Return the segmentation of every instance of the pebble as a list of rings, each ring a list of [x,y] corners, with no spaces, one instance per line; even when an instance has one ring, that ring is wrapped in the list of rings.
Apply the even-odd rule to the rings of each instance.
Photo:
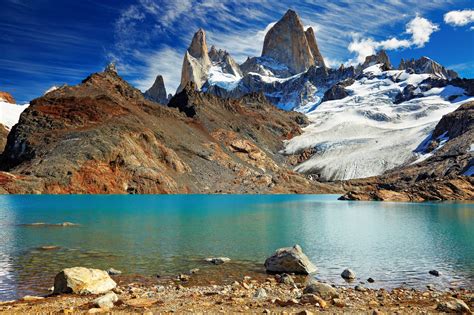
[[[344,301],[344,300],[337,298],[336,298],[332,300],[334,305],[338,307],[342,307],[341,308],[345,306],[346,305]]]
[[[325,308],[327,307],[327,303],[322,299],[318,296],[313,294],[304,294],[301,298],[300,302],[304,304],[314,304],[312,305],[319,304],[320,308]]]
[[[354,289],[357,291],[362,292],[366,292],[367,290],[364,286],[360,285],[356,285]]]
[[[115,268],[109,268],[107,271],[108,274],[111,275],[118,275],[122,274],[122,271],[114,269]]]
[[[280,276],[278,280],[279,283],[290,285],[294,285],[295,283],[292,277],[289,275],[285,273],[281,275]]]
[[[268,295],[267,294],[266,290],[262,288],[258,288],[260,289],[257,289],[253,296],[256,299],[263,299],[267,298]]]
[[[376,282],[375,281],[373,278],[369,277],[367,280],[367,282],[372,283]]]
[[[93,301],[94,305],[95,306],[104,309],[104,308],[109,309],[110,309],[114,307],[114,303],[118,301],[118,297],[114,292],[110,292],[98,298]]]
[[[191,274],[195,274],[199,272],[201,270],[197,268],[193,268],[195,269],[191,269],[189,273]]]

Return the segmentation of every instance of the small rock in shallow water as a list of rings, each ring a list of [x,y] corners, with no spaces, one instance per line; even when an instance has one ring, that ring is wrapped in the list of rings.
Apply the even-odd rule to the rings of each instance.
[[[350,269],[346,269],[341,273],[341,277],[347,280],[352,280],[356,278],[356,274]]]
[[[122,271],[114,269],[115,268],[109,268],[107,271],[108,274],[111,275],[118,275],[122,274]]]
[[[188,272],[191,274],[195,274],[199,272],[201,270],[197,268],[193,268],[195,269],[192,269]]]
[[[357,291],[362,292],[366,292],[367,290],[364,286],[360,285],[356,285],[354,289]]]
[[[94,305],[100,308],[106,308],[110,309],[114,307],[114,303],[118,301],[118,297],[114,292],[110,292],[98,298],[93,301]]]
[[[449,313],[451,312],[466,313],[471,313],[470,309],[466,304],[465,302],[459,299],[453,299],[447,302],[442,302],[438,304],[436,310]]]
[[[376,282],[375,281],[374,279],[370,277],[370,278],[367,279],[367,282],[372,283]]]
[[[303,252],[299,245],[294,245],[293,247],[281,248],[276,251],[273,255],[266,259],[264,265],[267,272],[276,273],[284,273],[309,274],[317,271],[316,267]]]
[[[430,274],[437,277],[440,276],[440,272],[436,270],[430,270],[429,273]]]
[[[231,260],[230,258],[226,257],[212,257],[210,258],[206,258],[205,260],[210,263],[217,265],[223,264]]]

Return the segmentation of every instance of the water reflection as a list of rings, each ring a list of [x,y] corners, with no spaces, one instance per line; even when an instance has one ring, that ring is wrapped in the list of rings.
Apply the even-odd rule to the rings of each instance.
[[[373,286],[398,286],[404,283],[418,288],[434,282],[441,287],[449,287],[454,282],[458,285],[472,287],[474,274],[474,208],[472,204],[344,202],[335,200],[335,196],[1,196],[0,201],[0,234],[2,245],[0,249],[0,300],[51,287],[53,276],[62,268],[80,265],[105,269],[112,267],[131,273],[152,275],[177,273],[201,266],[203,257],[224,255],[258,267],[274,249],[299,243],[319,268],[318,278],[344,284],[339,275],[342,269],[350,266],[364,280],[370,277],[377,279]],[[80,223],[78,227],[30,227],[20,225],[33,222],[69,222]],[[426,273],[431,269],[441,270],[443,276],[435,279]],[[42,246],[61,246],[58,250],[51,251],[37,250]]]

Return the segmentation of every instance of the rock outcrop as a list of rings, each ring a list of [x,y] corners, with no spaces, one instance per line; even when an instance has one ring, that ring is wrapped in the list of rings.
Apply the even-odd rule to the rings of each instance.
[[[2,124],[0,124],[0,155],[1,153],[5,147],[7,141],[7,137],[9,132],[7,128],[7,127]]]
[[[114,280],[110,277],[106,271],[81,267],[74,267],[72,268],[67,268],[56,275],[54,282],[54,294],[68,293],[81,294],[102,294],[110,291],[116,287],[117,285]]]
[[[380,50],[374,55],[367,56],[364,62],[361,66],[362,69],[378,64],[383,64],[382,68],[385,72],[385,70],[390,70],[392,67],[390,60],[385,50]]]
[[[286,13],[267,33],[264,40],[264,44],[262,52],[262,57],[269,57],[287,66],[293,74],[305,71],[311,66],[315,65],[315,58],[313,55],[305,33],[303,24],[295,11],[289,9]],[[311,31],[307,34],[310,35]],[[317,46],[312,48],[317,48]]]
[[[474,102],[469,102],[461,106],[453,112],[444,116],[437,125],[433,133],[421,146],[418,151],[423,154],[428,154],[428,159],[414,164],[409,164],[389,171],[381,176],[364,179],[348,181],[344,183],[345,189],[349,191],[341,198],[347,200],[371,200],[414,201],[437,200],[474,200],[474,152],[472,148],[472,140],[474,136]]]
[[[266,259],[265,264],[264,263],[267,272],[274,273],[288,273],[305,274],[309,274],[313,273],[317,271],[316,267],[303,252],[299,245],[294,245],[293,247],[281,248],[276,251],[273,255]]]
[[[210,67],[211,67],[211,61],[209,57],[206,39],[206,35],[204,29],[199,29],[194,35],[191,44],[185,54],[182,67],[181,83],[178,89],[180,91],[190,82],[194,82],[199,90],[207,79],[207,75]]]
[[[400,64],[398,68],[400,70],[406,70],[414,73],[421,74],[421,73],[430,74],[441,79],[445,79],[449,80],[458,78],[458,75],[455,71],[447,69],[431,59],[424,56],[416,60],[415,59],[407,60],[402,59]]]
[[[151,88],[147,90],[144,94],[145,98],[158,103],[166,105],[169,101],[164,83],[163,77],[159,74],[156,78],[154,83]]]
[[[314,60],[314,65],[320,67],[325,67],[325,64],[324,59],[319,50],[316,39],[314,31],[312,27],[309,27],[305,32],[306,38],[311,52]]]
[[[16,104],[16,102],[12,95],[10,93],[6,92],[1,92],[0,90],[0,101],[7,102],[7,103]]]
[[[301,124],[305,121],[302,114],[285,112],[274,108],[262,95],[256,94],[246,96],[236,100],[228,100],[197,91],[192,82],[172,99],[168,108],[146,100],[141,92],[131,86],[113,71],[92,74],[79,85],[65,87],[33,100],[9,134],[5,150],[1,157],[0,190],[11,193],[220,193],[297,192],[301,193],[336,192],[332,187],[313,182],[289,170],[285,157],[279,153],[282,148],[284,140],[301,133]]]

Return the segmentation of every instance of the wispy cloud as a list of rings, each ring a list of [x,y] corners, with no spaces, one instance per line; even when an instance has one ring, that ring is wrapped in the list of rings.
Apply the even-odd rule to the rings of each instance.
[[[474,10],[465,9],[467,10],[463,10],[451,11],[449,12],[444,15],[444,22],[450,25],[455,26],[464,26],[466,25],[474,22]]]
[[[372,38],[361,38],[357,35],[355,35],[353,40],[348,47],[349,51],[357,54],[356,60],[358,64],[364,61],[365,57],[374,54],[377,49],[393,50],[412,47],[422,48],[429,41],[432,33],[439,30],[438,26],[425,18],[417,16],[406,25],[406,34],[411,35],[411,38],[407,39],[398,39],[394,37],[381,41],[376,41]]]

